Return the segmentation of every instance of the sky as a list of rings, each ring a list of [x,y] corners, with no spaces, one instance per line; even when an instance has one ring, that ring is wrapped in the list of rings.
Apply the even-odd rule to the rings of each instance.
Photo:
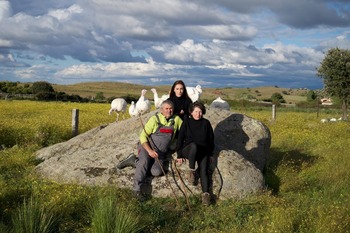
[[[26,0],[0,1],[0,81],[23,82],[46,81],[53,84],[71,84],[85,82],[125,82],[150,86],[171,85],[176,80],[182,79],[187,86],[218,87],[231,87],[235,88],[269,86],[318,89],[323,87],[322,79],[317,76],[317,68],[330,48],[350,49],[350,0],[344,0],[203,0]]]

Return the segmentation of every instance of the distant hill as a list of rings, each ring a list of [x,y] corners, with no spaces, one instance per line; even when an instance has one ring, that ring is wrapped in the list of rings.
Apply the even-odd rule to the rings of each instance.
[[[85,82],[77,84],[65,85],[52,84],[56,92],[64,92],[71,95],[76,94],[82,97],[94,97],[98,92],[102,92],[106,98],[113,97],[120,97],[129,95],[135,97],[139,97],[142,89],[147,89],[148,91],[146,95],[148,99],[153,99],[153,93],[149,90],[152,88],[156,88],[159,95],[167,94],[170,90],[171,86],[149,86],[126,83],[114,82]],[[211,101],[220,96],[223,99],[230,100],[241,99],[255,99],[260,100],[269,99],[273,93],[279,92],[278,93],[282,94],[287,103],[295,104],[302,101],[306,101],[307,89],[296,89],[267,86],[267,87],[237,88],[203,88],[203,93],[201,99]]]

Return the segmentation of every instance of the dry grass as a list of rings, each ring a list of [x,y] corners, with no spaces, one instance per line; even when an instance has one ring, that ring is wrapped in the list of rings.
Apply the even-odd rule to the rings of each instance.
[[[136,97],[140,96],[140,91],[144,88],[148,90],[152,88],[156,88],[159,95],[167,94],[172,86],[149,86],[125,83],[113,82],[84,82],[86,83],[81,83],[69,85],[53,85],[55,91],[64,92],[71,95],[76,94],[82,97],[94,97],[98,92],[102,92],[106,98],[111,97],[118,97],[130,95]],[[287,103],[292,103],[294,104],[306,100],[306,96],[307,90],[284,88],[268,86],[269,87],[240,88],[203,88],[203,94],[201,99],[211,101],[220,96],[222,98],[226,100],[232,100],[244,98],[251,96],[259,100],[269,99],[273,93],[277,92],[282,94]],[[148,91],[146,95],[149,99],[153,99],[153,92]]]

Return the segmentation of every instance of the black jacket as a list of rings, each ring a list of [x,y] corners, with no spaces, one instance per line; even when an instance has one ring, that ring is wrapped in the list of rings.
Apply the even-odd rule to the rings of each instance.
[[[167,98],[172,101],[174,105],[174,114],[179,116],[183,121],[186,115],[187,118],[188,117],[190,113],[189,112],[189,108],[192,103],[191,99],[189,98],[183,97],[185,96],[179,97],[174,96],[172,97]],[[184,114],[180,114],[181,110],[184,110]]]
[[[182,123],[178,136],[177,141],[177,153],[179,158],[182,158],[182,149],[189,144],[193,142],[200,146],[205,147],[207,152],[209,156],[212,156],[214,148],[214,134],[213,129],[208,119],[202,118],[199,120],[194,120],[191,116]]]

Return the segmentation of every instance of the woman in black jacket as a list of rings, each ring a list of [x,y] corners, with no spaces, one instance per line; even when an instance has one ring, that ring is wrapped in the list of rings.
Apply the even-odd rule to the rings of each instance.
[[[183,120],[188,117],[189,113],[189,108],[192,103],[192,101],[188,95],[186,87],[183,81],[181,80],[176,80],[172,86],[169,97],[168,99],[172,101],[174,104],[174,114],[177,115]]]
[[[178,162],[181,163],[184,159],[188,159],[190,171],[189,178],[189,182],[195,186],[195,165],[197,161],[202,191],[202,203],[209,206],[211,199],[209,192],[209,187],[208,164],[213,156],[214,144],[214,133],[210,121],[202,117],[206,111],[205,106],[201,103],[197,101],[190,105],[189,111],[190,115],[189,118],[184,121],[180,129],[177,141],[177,152]]]

